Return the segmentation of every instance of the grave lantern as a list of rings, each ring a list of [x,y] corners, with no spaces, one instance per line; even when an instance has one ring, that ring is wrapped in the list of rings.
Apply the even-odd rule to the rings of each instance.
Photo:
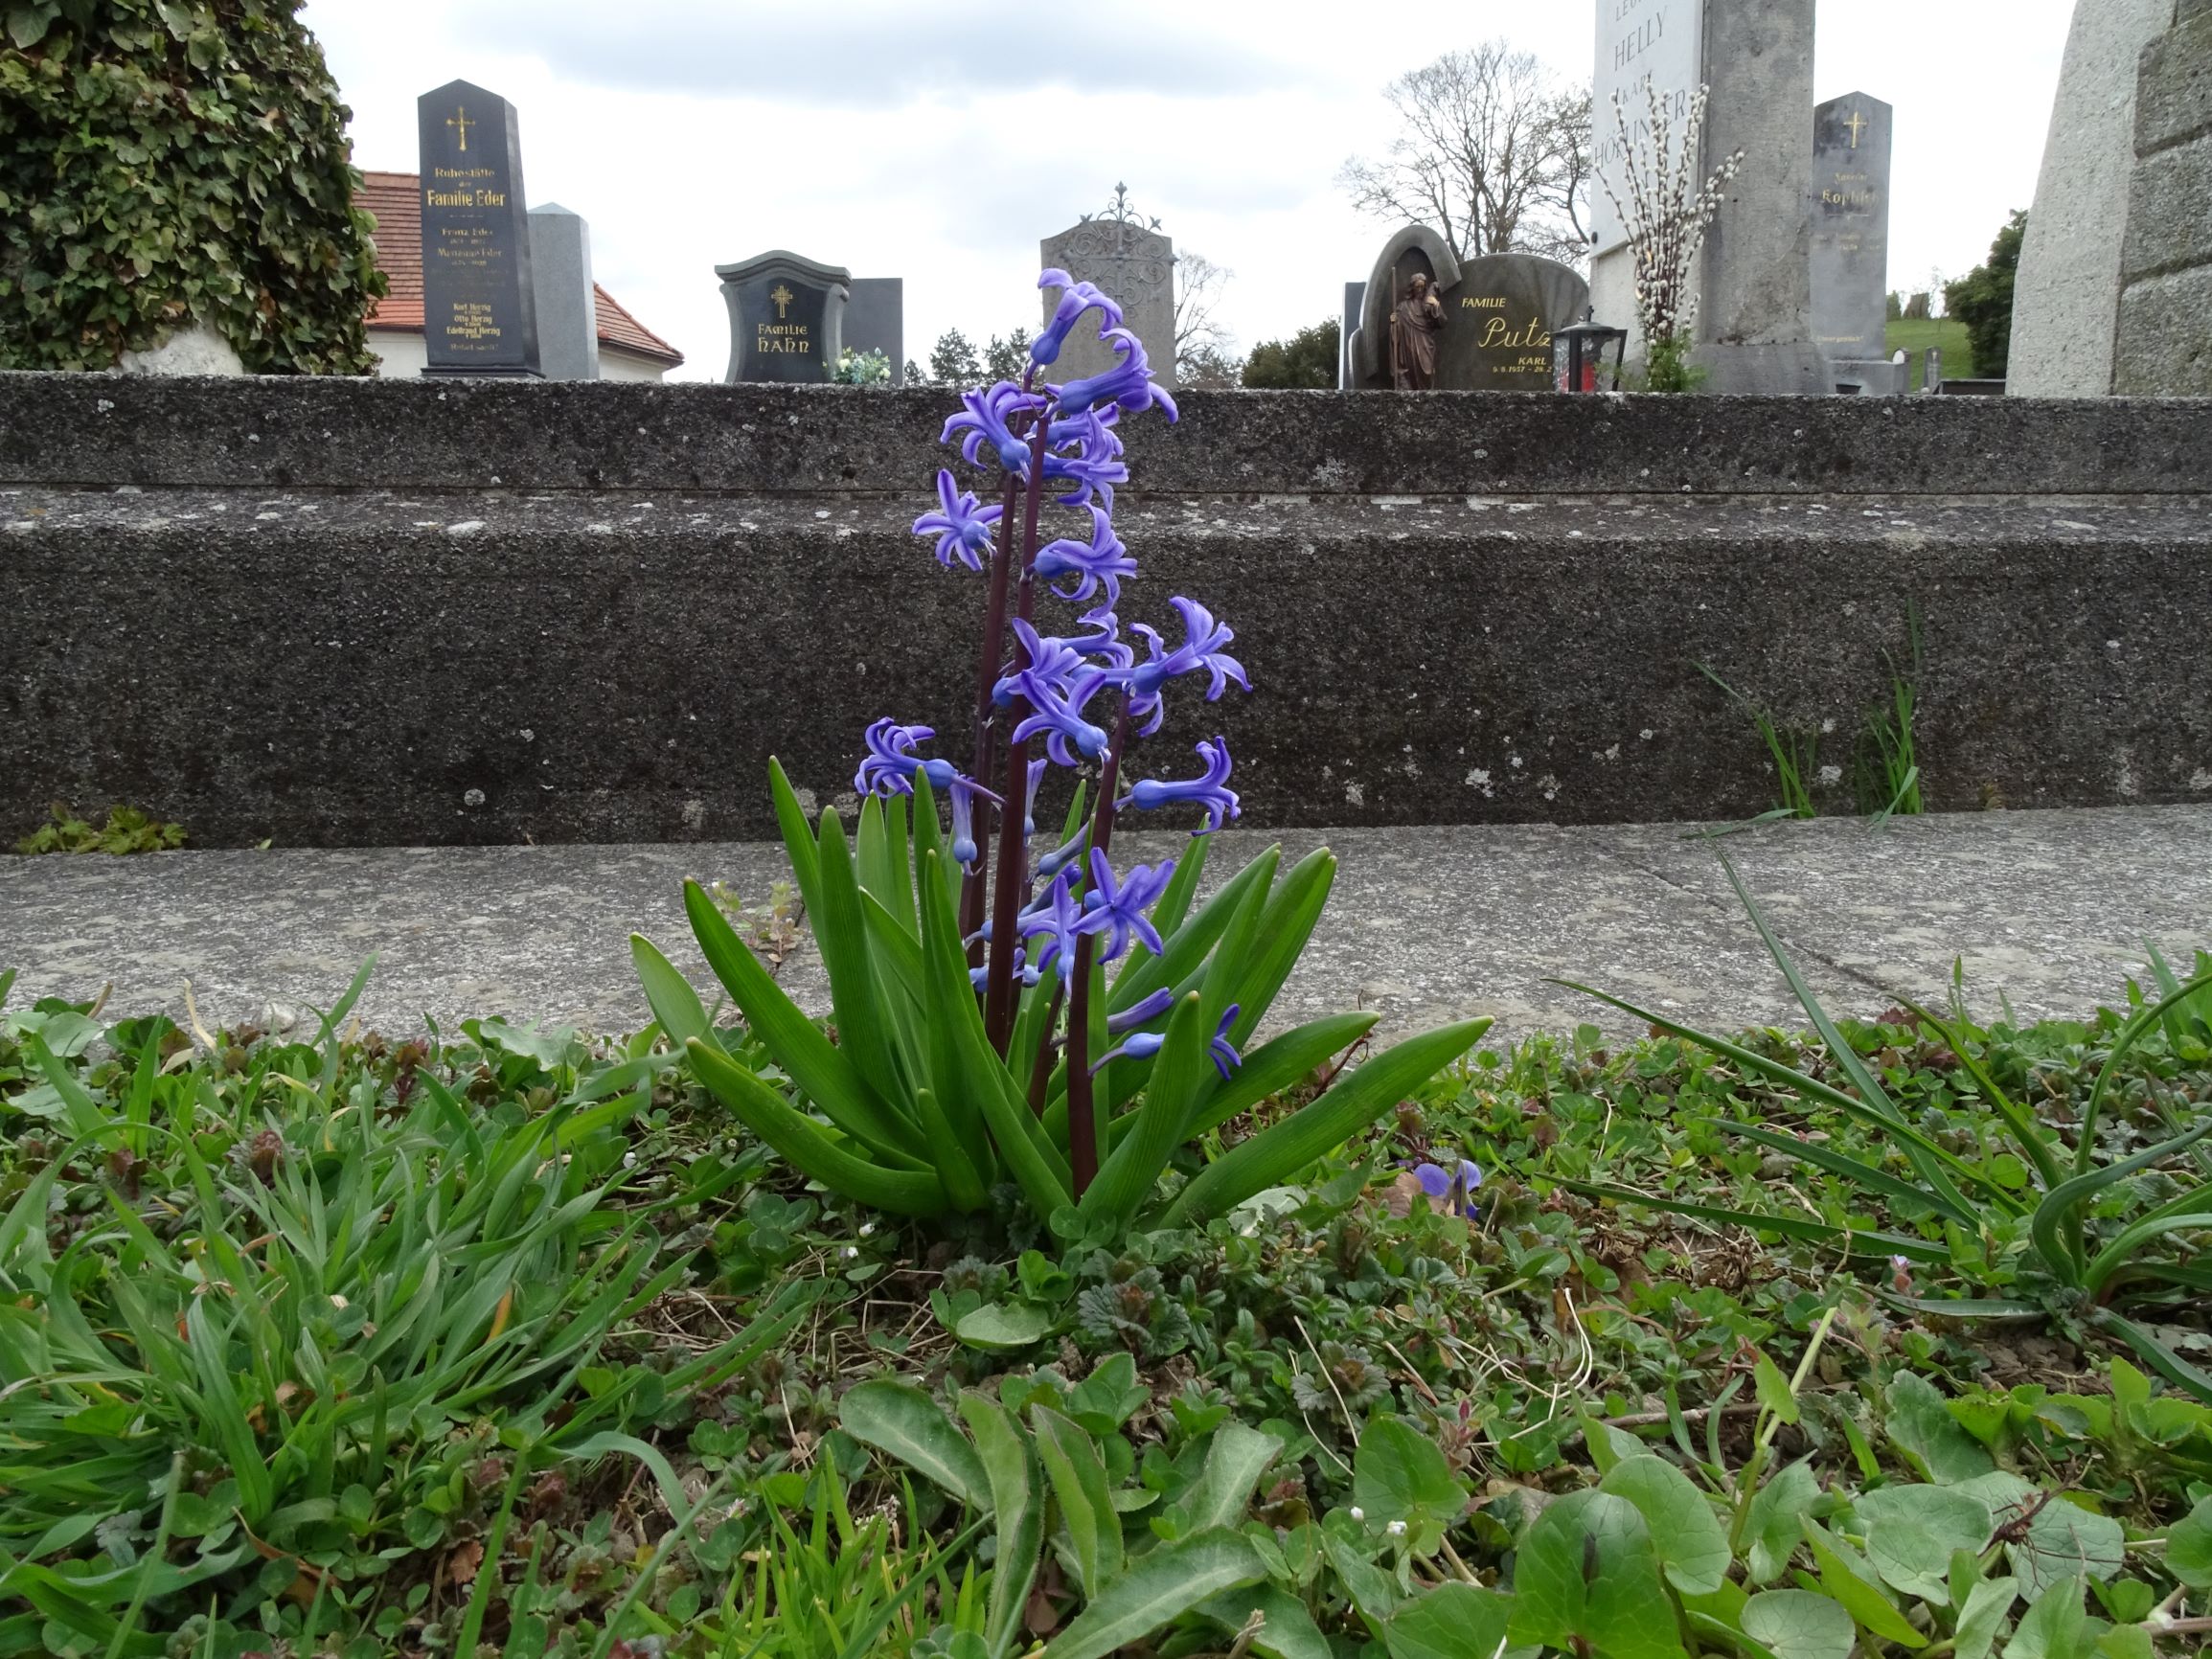
[[[1628,330],[1595,323],[1593,310],[1586,307],[1584,321],[1556,331],[1553,337],[1555,386],[1563,393],[1593,393],[1599,390],[1599,380],[1609,352],[1611,360],[1611,390],[1618,392]]]

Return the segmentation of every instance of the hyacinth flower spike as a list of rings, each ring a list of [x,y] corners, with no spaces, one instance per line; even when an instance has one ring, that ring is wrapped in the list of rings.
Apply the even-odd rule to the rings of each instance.
[[[1103,338],[1107,329],[1120,327],[1124,317],[1120,307],[1089,282],[1073,282],[1066,270],[1048,268],[1039,273],[1038,289],[1058,287],[1061,290],[1053,317],[1030,346],[1031,362],[1039,368],[1054,364],[1069,333],[1086,311],[1096,309],[1103,312],[1099,334]]]
[[[1122,808],[1132,805],[1145,811],[1178,803],[1196,804],[1204,809],[1207,821],[1193,836],[1219,830],[1225,821],[1241,816],[1238,794],[1224,786],[1232,766],[1225,737],[1197,742],[1195,749],[1205,763],[1205,772],[1197,779],[1178,781],[1143,780],[1117,804]]]
[[[937,479],[940,511],[924,514],[913,523],[914,534],[937,536],[936,558],[948,570],[956,557],[971,571],[981,572],[1003,509],[998,505],[982,506],[972,492],[961,492],[950,470],[941,469]]]

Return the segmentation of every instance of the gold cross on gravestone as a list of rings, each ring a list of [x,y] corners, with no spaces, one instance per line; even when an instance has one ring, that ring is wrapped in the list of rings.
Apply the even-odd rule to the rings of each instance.
[[[1854,110],[1850,121],[1844,124],[1853,136],[1851,148],[1855,149],[1859,148],[1860,133],[1870,125],[1859,111]]]
[[[467,118],[465,106],[457,106],[457,117],[448,118],[445,125],[458,130],[459,136],[459,148],[462,153],[466,153],[467,149],[467,132],[469,126],[482,124]]]
[[[787,287],[780,284],[767,296],[777,307],[780,320],[786,317],[788,306],[794,297]]]

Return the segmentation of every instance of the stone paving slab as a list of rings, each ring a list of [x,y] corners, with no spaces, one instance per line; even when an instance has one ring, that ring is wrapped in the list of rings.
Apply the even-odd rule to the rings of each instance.
[[[1872,1015],[1902,994],[1939,998],[1962,957],[1973,1009],[1994,1017],[2001,992],[2019,1016],[2082,1015],[2117,997],[2150,940],[2176,960],[2212,945],[2212,806],[1946,815],[1869,827],[1847,819],[1765,826],[1712,841],[1680,825],[1562,829],[1522,826],[1224,834],[1212,861],[1223,873],[1275,838],[1290,859],[1325,841],[1342,860],[1331,907],[1278,1011],[1292,1018],[1356,1005],[1382,1010],[1388,1029],[1413,1029],[1468,1011],[1494,1014],[1499,1039],[1592,1021],[1617,1034],[1631,1026],[1547,978],[1580,978],[1696,1022],[1726,1028],[1791,1021],[1795,1006],[1729,888],[1714,850],[1724,846],[1833,1010]],[[252,1018],[331,1002],[372,951],[379,962],[359,1011],[386,1034],[481,1013],[625,1032],[649,1017],[630,972],[627,934],[641,928],[706,983],[680,912],[683,876],[724,881],[748,902],[763,901],[784,869],[780,848],[760,844],[692,845],[174,852],[135,857],[0,858],[0,966],[22,969],[13,999],[91,996],[112,981],[111,1011],[182,1012],[188,980],[206,1021]],[[786,983],[810,1007],[824,1001],[819,965],[805,945],[786,965]],[[1131,857],[1172,856],[1180,837],[1129,836]]]

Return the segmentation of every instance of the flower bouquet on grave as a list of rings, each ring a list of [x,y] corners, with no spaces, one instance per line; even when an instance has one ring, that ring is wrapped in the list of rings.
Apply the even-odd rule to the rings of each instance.
[[[1318,921],[1335,869],[1326,849],[1284,871],[1272,847],[1198,901],[1208,835],[1240,812],[1225,738],[1198,742],[1197,776],[1125,782],[1132,740],[1157,733],[1171,690],[1196,682],[1211,702],[1248,681],[1224,627],[1196,600],[1173,598],[1180,642],[1116,616],[1135,566],[1112,525],[1113,488],[1129,479],[1116,426],[1126,415],[1177,412],[1110,298],[1050,269],[1038,284],[1062,292],[1022,380],[966,393],[944,436],[998,486],[989,505],[942,469],[936,509],[915,521],[941,562],[986,579],[970,767],[924,753],[932,728],[878,720],[855,784],[863,800],[852,840],[834,808],[810,826],[780,764],[769,767],[778,820],[830,982],[835,1041],[792,1003],[698,883],[686,883],[686,912],[709,965],[790,1091],[749,1068],[661,950],[633,935],[633,954],[655,1019],[709,1088],[761,1139],[822,1187],[884,1211],[933,1219],[988,1210],[1010,1183],[1042,1220],[1073,1208],[1083,1231],[1199,1222],[1289,1179],[1471,1047],[1491,1022],[1471,1019],[1416,1036],[1346,1070],[1313,1100],[1222,1151],[1215,1133],[1268,1098],[1301,1083],[1366,1035],[1377,1015],[1352,1012],[1302,1024],[1246,1051]],[[1117,821],[1129,811],[1195,810],[1201,818],[1186,856],[1118,871],[1110,857]],[[1042,380],[1075,326],[1095,314],[1115,366],[1059,385]],[[1038,838],[1034,807],[1051,767],[1080,775],[1060,833]],[[1044,601],[1080,606],[1070,632],[1045,633],[1038,611]],[[1048,511],[1076,534],[1048,535]]]

